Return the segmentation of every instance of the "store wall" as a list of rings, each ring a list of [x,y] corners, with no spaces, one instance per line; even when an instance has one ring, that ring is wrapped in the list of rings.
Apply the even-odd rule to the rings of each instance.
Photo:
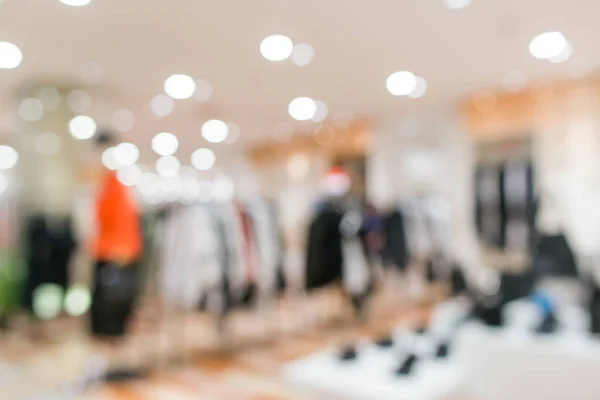
[[[484,108],[479,100],[483,96],[477,95],[465,102],[463,112],[464,119],[470,136],[479,141],[491,140],[505,135],[524,134],[531,135],[537,186],[536,188],[540,206],[537,223],[542,232],[552,233],[564,231],[570,244],[580,258],[597,257],[600,252],[600,214],[598,206],[600,202],[600,103],[600,76],[592,75],[580,79],[550,82],[534,85],[517,93],[497,92],[486,92],[487,101]]]
[[[450,242],[456,260],[469,269],[478,269],[481,264],[479,256],[474,222],[473,165],[473,145],[461,124],[458,111],[454,109],[446,109],[416,116],[406,117],[381,123],[375,131],[372,147],[369,157],[367,173],[368,197],[372,203],[381,208],[395,207],[402,201],[424,194],[434,194],[447,201],[450,212],[451,228],[452,236]]]

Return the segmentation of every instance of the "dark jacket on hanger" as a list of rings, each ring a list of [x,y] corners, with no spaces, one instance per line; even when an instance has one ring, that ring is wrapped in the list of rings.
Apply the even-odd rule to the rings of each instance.
[[[400,210],[395,210],[384,217],[384,225],[383,227],[385,239],[384,250],[384,258],[399,269],[404,270],[408,263],[409,259],[409,254],[406,236],[406,227],[404,217]]]

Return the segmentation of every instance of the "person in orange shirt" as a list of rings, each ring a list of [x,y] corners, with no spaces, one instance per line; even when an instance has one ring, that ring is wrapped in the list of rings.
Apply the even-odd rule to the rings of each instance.
[[[97,191],[95,208],[96,226],[92,250],[95,258],[94,288],[92,297],[91,318],[91,330],[93,335],[105,337],[119,337],[125,335],[127,324],[132,313],[137,294],[137,277],[138,263],[142,254],[142,234],[139,212],[130,190],[119,181],[116,172],[103,167],[99,177],[99,185]],[[115,138],[108,133],[98,133],[95,138],[98,159],[101,160],[104,151],[115,144]]]

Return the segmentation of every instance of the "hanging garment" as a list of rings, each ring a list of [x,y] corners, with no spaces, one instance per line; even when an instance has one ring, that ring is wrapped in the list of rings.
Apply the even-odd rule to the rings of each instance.
[[[159,278],[161,296],[171,304],[188,309],[196,309],[205,293],[218,287],[222,279],[221,249],[213,213],[209,207],[199,204],[190,205],[172,205],[162,223],[159,241],[161,260]]]
[[[363,224],[364,218],[358,207],[343,207],[340,203],[330,202],[322,206],[315,216],[309,228],[306,271],[306,287],[308,291],[326,286],[340,281],[345,293],[358,313],[362,315],[363,307],[373,288],[372,272],[368,262],[365,230]],[[356,211],[346,211],[348,208]]]
[[[286,259],[285,245],[284,236],[280,219],[276,204],[272,201],[267,201],[267,206],[271,217],[272,229],[275,235],[276,247],[276,286],[278,291],[282,292],[288,287],[285,261]]]
[[[128,187],[124,186],[118,179],[115,171],[109,171],[106,175],[96,203],[96,226],[95,255],[97,260],[110,261],[117,259],[137,261],[142,254],[142,233],[140,223],[140,215]]]
[[[320,206],[309,227],[307,246],[306,266],[305,273],[305,284],[307,290],[317,289],[340,280],[342,276],[342,262],[341,233],[339,227],[343,217],[343,211],[339,205],[332,203],[327,203]]]
[[[70,217],[48,217],[41,215],[34,215],[28,219],[25,229],[25,239],[27,275],[23,293],[23,304],[28,310],[33,311],[33,294],[36,288],[43,284],[55,284],[66,290],[69,283],[69,264],[76,246]]]
[[[403,270],[407,267],[410,257],[407,244],[405,219],[400,209],[397,209],[386,215],[383,221],[383,227],[385,240],[384,249],[384,258],[398,269]]]
[[[108,171],[98,193],[96,204],[96,214],[95,255],[96,259],[90,318],[90,325],[92,333],[96,335],[121,336],[125,334],[127,322],[132,312],[137,295],[137,275],[138,263],[142,255],[143,247],[140,214],[128,188],[117,179],[116,171]]]
[[[254,241],[259,263],[257,284],[260,292],[267,295],[274,295],[277,289],[278,270],[281,262],[280,235],[276,221],[273,220],[275,216],[268,202],[261,200],[255,200],[248,205],[248,213],[251,217],[252,221]]]
[[[532,249],[533,238],[534,234],[534,226],[532,218],[534,210],[533,197],[533,182],[532,180],[533,172],[531,164],[519,161],[507,163],[503,166],[502,173],[502,218],[503,225],[502,230],[504,237],[502,243],[504,244],[503,248],[509,249],[513,249],[529,253]]]
[[[94,285],[92,301],[93,305],[90,316],[91,331],[93,335],[116,337],[126,335],[127,325],[131,318],[138,291],[138,280],[137,276],[138,266],[134,264],[123,266],[103,261],[98,261],[95,266]]]
[[[479,166],[476,172],[475,190],[476,218],[477,230],[481,239],[488,245],[496,247],[501,247],[502,243],[501,218],[501,182],[499,168],[493,165]]]
[[[542,235],[536,248],[533,261],[532,269],[536,278],[551,276],[567,276],[574,277],[578,276],[578,271],[574,255],[566,239],[565,235],[561,233],[556,235]]]

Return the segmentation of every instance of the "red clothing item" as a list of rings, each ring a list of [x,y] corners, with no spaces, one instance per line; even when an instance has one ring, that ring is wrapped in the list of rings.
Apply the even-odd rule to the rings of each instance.
[[[97,231],[95,241],[95,255],[98,260],[106,261],[127,262],[135,261],[140,257],[142,250],[142,235],[138,209],[132,198],[128,188],[118,181],[116,172],[110,170],[105,176],[99,191],[96,206]]]
[[[257,267],[255,264],[254,252],[255,248],[253,229],[253,223],[249,215],[238,205],[237,208],[238,214],[241,222],[243,241],[243,249],[245,261],[246,273],[246,278],[249,283],[255,283],[257,276]]]

